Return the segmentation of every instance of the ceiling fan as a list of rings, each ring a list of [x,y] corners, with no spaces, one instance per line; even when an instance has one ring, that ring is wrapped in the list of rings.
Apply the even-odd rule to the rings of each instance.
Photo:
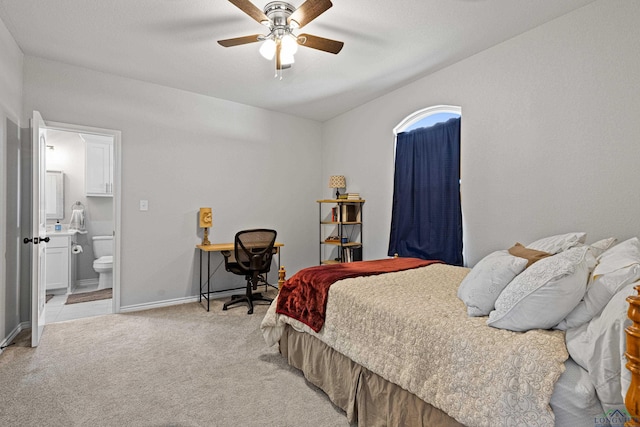
[[[281,75],[282,70],[290,67],[294,62],[294,58],[298,45],[336,54],[340,52],[344,44],[343,42],[307,34],[294,35],[294,31],[303,27],[330,8],[332,4],[330,0],[307,0],[297,9],[290,4],[283,1],[272,1],[265,5],[262,11],[248,0],[228,0],[233,4],[252,18],[270,29],[268,34],[258,34],[217,41],[221,46],[229,47],[263,41],[260,52],[266,59],[271,60],[275,58],[276,76]]]

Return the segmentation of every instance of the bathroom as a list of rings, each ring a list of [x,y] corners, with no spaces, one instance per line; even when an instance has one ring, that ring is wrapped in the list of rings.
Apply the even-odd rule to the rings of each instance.
[[[114,216],[113,187],[113,136],[80,133],[51,129],[47,129],[46,167],[47,171],[46,190],[47,234],[51,239],[47,245],[46,256],[47,297],[46,323],[112,313],[111,289],[113,280],[112,273]]]

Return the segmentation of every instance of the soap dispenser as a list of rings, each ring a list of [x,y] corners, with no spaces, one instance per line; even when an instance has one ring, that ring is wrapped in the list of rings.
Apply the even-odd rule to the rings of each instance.
[[[62,227],[59,221],[60,220],[57,220],[55,226],[55,231],[61,231]]]

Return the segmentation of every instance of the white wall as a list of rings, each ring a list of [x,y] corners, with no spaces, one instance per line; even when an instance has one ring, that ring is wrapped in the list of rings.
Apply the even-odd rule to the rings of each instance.
[[[122,183],[121,306],[127,306],[176,299],[198,295],[198,254],[194,246],[203,238],[197,227],[197,214],[200,207],[213,207],[214,223],[210,237],[213,242],[231,242],[237,230],[255,227],[272,227],[278,231],[278,240],[286,244],[281,259],[290,274],[317,261],[317,200],[320,178],[321,127],[319,123],[230,102],[27,56],[25,60],[24,115],[37,108],[47,120],[122,131]],[[243,278],[224,272],[222,267],[213,279],[217,287],[242,284]],[[148,200],[149,210],[145,212],[139,210],[140,199]],[[216,254],[212,262],[214,267],[223,259]]]
[[[15,222],[9,223],[4,219],[8,218],[7,205],[7,184],[14,182],[13,178],[7,179],[7,163],[11,162],[12,168],[16,162],[17,147],[9,148],[7,140],[17,142],[22,105],[23,69],[23,55],[2,21],[0,19],[0,219],[0,249],[2,253],[0,261],[0,344],[19,324],[19,289],[15,279],[16,265],[8,265],[7,260],[12,263],[16,260],[15,247],[15,239],[18,233]],[[15,189],[9,189],[15,200]],[[15,126],[9,124],[7,120],[11,121]],[[13,254],[7,253],[13,249]],[[13,132],[12,136],[7,132]]]
[[[404,117],[421,108],[441,104],[462,106],[462,185],[466,262],[471,266],[490,251],[507,248],[518,241],[525,244],[547,235],[577,230],[587,231],[589,242],[611,235],[621,239],[639,235],[640,187],[637,164],[640,157],[640,57],[638,53],[640,2],[633,0],[600,0],[406,86],[325,123],[323,127],[323,177],[339,172],[347,175],[349,191],[359,191],[366,200],[366,214],[364,255],[367,259],[385,257],[388,243],[393,181],[393,129]]]
[[[23,74],[23,55],[20,49],[2,21],[0,19],[0,110],[7,116],[17,123],[21,114],[22,100]]]

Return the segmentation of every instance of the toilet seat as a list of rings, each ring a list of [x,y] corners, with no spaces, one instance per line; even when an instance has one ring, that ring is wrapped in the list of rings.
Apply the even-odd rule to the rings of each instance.
[[[110,256],[103,256],[95,260],[93,264],[94,269],[101,269],[103,270],[112,269],[113,265],[113,256],[109,255]]]

